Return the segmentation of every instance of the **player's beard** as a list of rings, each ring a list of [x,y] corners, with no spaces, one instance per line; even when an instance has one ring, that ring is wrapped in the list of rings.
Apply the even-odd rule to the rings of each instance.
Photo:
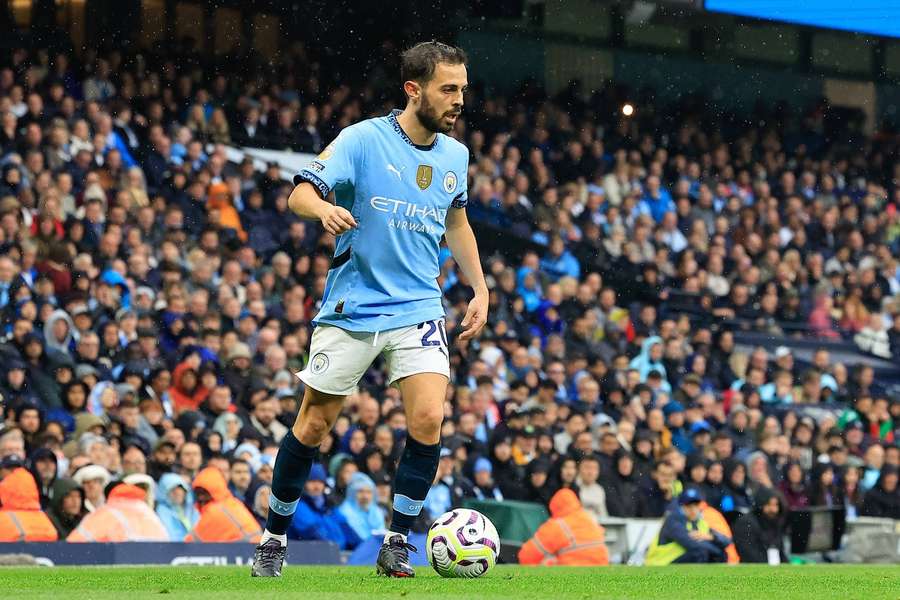
[[[416,110],[416,116],[421,124],[429,131],[435,133],[447,133],[453,129],[455,122],[447,124],[443,121],[444,117],[450,114],[460,114],[456,111],[449,111],[439,114],[433,105],[430,103],[425,94],[423,94],[420,105]]]

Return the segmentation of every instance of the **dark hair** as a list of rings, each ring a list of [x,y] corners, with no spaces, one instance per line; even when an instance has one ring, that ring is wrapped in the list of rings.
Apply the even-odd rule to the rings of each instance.
[[[420,84],[424,85],[432,78],[437,64],[441,63],[466,65],[467,61],[466,53],[460,48],[439,42],[433,41],[419,43],[403,52],[401,56],[401,78],[403,82],[410,81],[415,81]]]

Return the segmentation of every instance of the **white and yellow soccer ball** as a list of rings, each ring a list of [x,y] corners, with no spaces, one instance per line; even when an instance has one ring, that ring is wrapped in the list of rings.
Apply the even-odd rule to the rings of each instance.
[[[440,576],[450,578],[473,578],[483,576],[496,562],[499,554],[500,544],[498,533],[492,522],[479,512],[462,508],[449,511],[438,517],[429,529],[426,544],[426,552],[429,562]]]

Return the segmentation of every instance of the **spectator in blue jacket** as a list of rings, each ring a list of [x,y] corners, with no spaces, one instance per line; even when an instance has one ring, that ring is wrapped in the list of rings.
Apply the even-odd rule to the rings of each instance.
[[[566,248],[563,239],[557,235],[552,238],[550,242],[549,251],[540,261],[540,268],[551,280],[555,281],[563,277],[567,276],[579,279],[581,268],[578,261]]]
[[[316,463],[312,467],[292,521],[287,532],[289,539],[314,540],[325,540],[334,542],[343,550],[353,550],[362,540],[348,523],[344,515],[333,506],[326,493],[326,482],[327,474],[322,464]]]
[[[167,473],[161,476],[157,489],[156,512],[168,533],[171,541],[183,541],[185,537],[193,528],[199,520],[199,513],[194,504],[193,494],[190,488],[180,475],[173,473]]]
[[[669,192],[661,184],[659,177],[655,175],[647,177],[644,194],[641,198],[638,208],[641,213],[650,214],[656,223],[661,223],[666,213],[676,211],[675,205]]]

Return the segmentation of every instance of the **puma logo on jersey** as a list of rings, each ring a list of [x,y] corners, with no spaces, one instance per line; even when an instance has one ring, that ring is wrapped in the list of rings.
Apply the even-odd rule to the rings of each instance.
[[[389,162],[386,166],[387,170],[397,175],[398,179],[398,180],[402,180],[402,177],[401,170],[398,170],[395,166],[390,163]]]

